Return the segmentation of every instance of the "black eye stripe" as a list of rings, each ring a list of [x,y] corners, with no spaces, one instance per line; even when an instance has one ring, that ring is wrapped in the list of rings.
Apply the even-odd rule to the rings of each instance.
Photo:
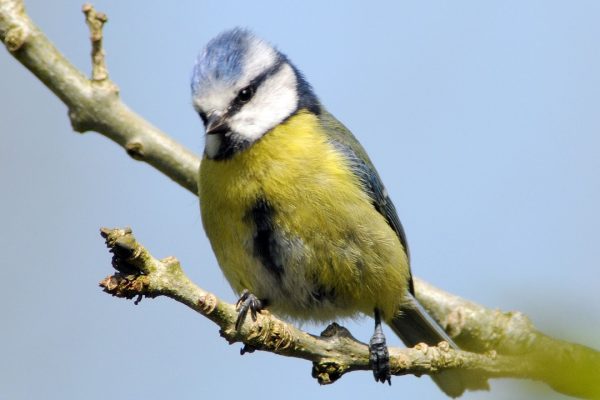
[[[244,89],[252,87],[254,91],[253,95],[257,92],[260,86],[266,79],[275,74],[282,68],[285,63],[284,59],[280,57],[275,64],[265,71],[253,79]],[[227,111],[226,116],[230,117],[239,111],[245,103],[238,100],[239,94],[230,104]]]

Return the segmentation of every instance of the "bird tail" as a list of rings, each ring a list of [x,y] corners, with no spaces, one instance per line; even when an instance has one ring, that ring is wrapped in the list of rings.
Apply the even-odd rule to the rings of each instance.
[[[446,333],[426,311],[413,295],[409,294],[406,302],[403,306],[401,312],[388,322],[393,331],[397,334],[408,347],[412,347],[420,343],[424,343],[428,345],[434,346],[443,341],[447,341],[451,348],[459,350],[459,348]],[[459,397],[467,390],[489,390],[487,379],[471,371],[461,370],[446,370],[431,376],[434,381],[445,394],[453,398]]]

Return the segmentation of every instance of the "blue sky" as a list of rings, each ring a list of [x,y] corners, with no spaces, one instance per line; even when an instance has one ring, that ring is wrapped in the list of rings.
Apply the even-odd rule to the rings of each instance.
[[[477,1],[383,2],[181,1],[172,3],[133,1],[94,1],[95,6],[109,15],[105,41],[109,70],[127,104],[198,154],[202,153],[202,125],[190,106],[189,77],[196,54],[211,37],[232,26],[245,26],[279,47],[303,71],[326,107],[354,132],[375,162],[402,219],[412,249],[414,274],[438,286],[492,308],[524,311],[544,333],[600,348],[600,278],[598,274],[600,231],[600,49],[600,3],[593,1]],[[0,170],[1,197],[0,264],[2,268],[0,351],[0,399],[102,399],[163,398],[194,399],[227,395],[254,399],[281,396],[292,399],[370,396],[378,398],[445,398],[428,378],[396,377],[391,387],[375,384],[370,373],[351,373],[334,385],[320,388],[310,376],[310,363],[261,353],[239,357],[239,345],[227,346],[214,325],[169,299],[144,300],[139,306],[102,294],[96,283],[110,272],[110,258],[97,231],[102,226],[132,226],[137,236],[158,257],[177,255],[194,282],[230,301],[235,299],[219,270],[202,230],[196,198],[150,168],[127,157],[122,149],[96,133],[73,134],[63,104],[2,49],[0,57]],[[89,72],[89,44],[78,0],[25,1],[31,16],[75,66]],[[539,384],[496,379],[490,393],[470,394],[465,399],[563,398]],[[363,341],[372,333],[371,319],[344,323]],[[305,326],[312,333],[324,327]]]

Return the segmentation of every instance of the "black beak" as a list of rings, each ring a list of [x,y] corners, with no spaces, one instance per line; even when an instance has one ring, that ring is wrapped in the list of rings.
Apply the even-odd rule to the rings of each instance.
[[[207,135],[224,133],[230,132],[230,128],[227,124],[224,116],[218,115],[212,114],[214,115],[209,116],[206,122],[205,126],[205,130]]]

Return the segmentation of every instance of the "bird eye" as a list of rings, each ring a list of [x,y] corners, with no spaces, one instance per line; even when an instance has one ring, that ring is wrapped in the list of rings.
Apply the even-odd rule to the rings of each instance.
[[[236,98],[236,101],[241,104],[246,103],[252,98],[255,92],[255,88],[252,84],[240,90]]]

